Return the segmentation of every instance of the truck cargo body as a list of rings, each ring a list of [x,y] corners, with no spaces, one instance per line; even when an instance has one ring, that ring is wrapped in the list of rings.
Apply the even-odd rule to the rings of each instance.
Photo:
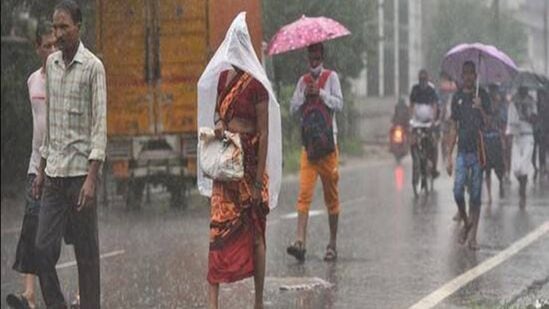
[[[148,183],[164,185],[172,195],[171,204],[176,207],[184,206],[186,193],[196,178],[197,82],[209,59],[221,42],[232,19],[241,11],[247,11],[247,18],[256,52],[260,52],[261,40],[261,11],[259,0],[219,0],[215,1],[193,0],[97,0],[97,52],[105,65],[107,76],[108,116],[108,143],[107,156],[109,179],[113,179],[119,192],[125,197],[128,207],[139,207],[144,186]]]

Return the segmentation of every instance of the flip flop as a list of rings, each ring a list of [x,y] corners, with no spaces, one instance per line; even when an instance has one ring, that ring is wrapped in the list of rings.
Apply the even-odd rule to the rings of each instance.
[[[300,241],[295,241],[294,243],[287,247],[287,253],[295,257],[298,261],[302,262],[305,260],[305,256],[306,250],[304,247],[303,243]]]
[[[16,309],[31,309],[30,305],[28,301],[24,296],[20,294],[16,295],[17,294],[10,294],[6,297],[6,301],[9,307]]]
[[[335,261],[337,258],[337,253],[336,249],[328,245],[326,249],[326,252],[324,257],[324,261],[329,262]]]

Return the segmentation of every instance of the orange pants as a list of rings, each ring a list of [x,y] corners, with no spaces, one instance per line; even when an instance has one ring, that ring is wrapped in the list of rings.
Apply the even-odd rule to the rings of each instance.
[[[300,181],[300,191],[297,203],[297,211],[301,213],[308,213],[312,200],[317,178],[319,175],[323,184],[324,200],[329,214],[334,215],[339,214],[340,210],[338,187],[339,174],[338,167],[338,152],[337,150],[318,161],[310,162],[307,157],[306,151],[302,149],[301,158]]]

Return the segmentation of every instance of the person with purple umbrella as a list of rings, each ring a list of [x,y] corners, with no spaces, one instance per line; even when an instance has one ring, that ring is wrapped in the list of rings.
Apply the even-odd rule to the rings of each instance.
[[[454,146],[458,142],[458,151],[456,159],[456,166],[454,187],[453,191],[455,200],[457,204],[460,218],[465,223],[458,241],[462,244],[466,244],[469,249],[478,250],[477,237],[477,232],[480,214],[483,168],[485,161],[481,132],[487,121],[487,117],[491,112],[491,104],[489,95],[484,89],[476,86],[477,77],[475,64],[471,61],[465,61],[462,66],[462,75],[463,83],[452,98],[447,169],[448,174],[452,175],[454,163],[452,157]],[[469,180],[469,218],[466,211],[465,187]]]

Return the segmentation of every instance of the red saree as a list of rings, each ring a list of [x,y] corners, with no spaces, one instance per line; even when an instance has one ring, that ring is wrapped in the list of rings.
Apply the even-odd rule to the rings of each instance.
[[[238,181],[226,182],[214,180],[211,199],[210,243],[207,281],[212,284],[233,282],[252,276],[254,272],[254,242],[258,232],[265,241],[266,216],[269,212],[268,201],[268,176],[264,175],[261,201],[254,205],[252,201],[252,191],[258,163],[258,140],[256,134],[240,134],[244,153],[244,178]],[[221,119],[227,123],[234,117],[245,119],[255,124],[257,117],[255,110],[255,104],[268,100],[268,93],[261,84],[250,76],[244,77],[249,80],[241,81],[242,73],[237,75],[225,88],[228,72],[224,71],[220,76],[218,88],[218,105],[215,110],[220,112]],[[242,88],[235,91],[235,87]]]

